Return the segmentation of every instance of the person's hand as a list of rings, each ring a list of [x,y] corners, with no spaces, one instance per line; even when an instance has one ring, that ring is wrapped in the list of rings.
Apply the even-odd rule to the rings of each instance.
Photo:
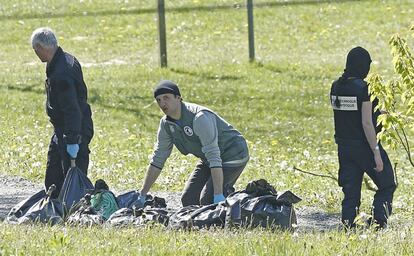
[[[67,149],[66,147],[67,152],[72,159],[76,159],[79,149],[79,145],[77,144],[67,144]]]
[[[146,200],[146,195],[140,194],[139,194],[137,199],[134,204],[134,207],[137,208],[144,208]]]
[[[225,198],[223,194],[215,194],[214,197],[214,203],[218,203],[226,200],[225,199]]]
[[[383,170],[383,163],[380,152],[379,150],[375,150],[374,153],[374,158],[376,166],[374,169],[375,170],[378,172],[384,171]]]
[[[146,195],[144,195],[140,194],[137,199],[143,206],[146,201]]]

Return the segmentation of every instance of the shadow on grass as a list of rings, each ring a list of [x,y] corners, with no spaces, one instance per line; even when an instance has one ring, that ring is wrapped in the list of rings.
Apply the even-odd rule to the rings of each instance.
[[[308,232],[317,231],[323,232],[330,231],[339,230],[341,226],[340,222],[341,214],[339,213],[331,213],[325,212],[315,207],[303,206],[305,207],[300,207],[296,209],[296,212],[298,220],[298,231],[304,233]]]
[[[36,19],[40,18],[43,19],[55,18],[70,17],[97,16],[119,15],[142,14],[149,14],[158,12],[156,8],[132,8],[134,9],[120,10],[108,10],[72,13],[35,13],[16,15],[12,16],[8,15],[4,15],[0,16],[0,20],[13,20]],[[265,2],[254,4],[254,8],[273,7],[283,6],[300,5],[313,5],[329,3],[359,2],[364,2],[369,0],[295,0],[297,1],[291,0],[293,1],[275,2]],[[202,11],[206,12],[216,10],[236,9],[245,8],[244,1],[243,4],[238,4],[210,6],[205,6],[171,7],[166,6],[166,12],[172,12],[181,13],[197,11]]]
[[[95,105],[102,107],[106,109],[112,109],[110,110],[125,112],[133,115],[139,118],[144,118],[142,117],[149,118],[147,117],[160,118],[161,116],[162,115],[157,115],[150,112],[144,114],[145,110],[142,109],[144,108],[140,108],[138,107],[134,108],[119,106],[115,106],[108,104],[107,104],[100,102],[99,103],[97,102],[89,101],[92,107]],[[144,126],[146,125],[144,122]]]
[[[186,75],[203,78],[209,80],[238,80],[244,78],[240,76],[226,75],[215,75],[202,72],[199,72],[182,69],[176,68],[171,68],[170,70],[178,74]]]
[[[104,108],[130,113],[138,117],[142,117],[144,116],[143,112],[143,108],[136,107],[136,108],[125,107],[121,105],[126,105],[128,104],[121,101],[116,102],[118,105],[112,105],[99,94],[97,90],[89,89],[88,97],[89,95],[88,101],[91,106],[97,105]],[[6,89],[13,91],[17,91],[27,93],[34,93],[40,95],[44,95],[44,87],[39,84],[27,84],[29,85],[17,86],[11,85],[7,85]],[[131,100],[131,102],[139,101],[144,102],[149,102],[145,105],[150,105],[152,101],[152,98],[138,96],[131,95],[133,96],[128,96],[128,100]],[[149,113],[145,113],[146,117],[150,116],[151,117],[160,117],[157,115]]]
[[[29,92],[39,94],[44,94],[44,86],[41,86],[43,85],[36,83],[38,84],[31,84],[19,86],[12,85],[8,85],[7,84],[6,89],[14,91],[27,92]]]
[[[259,62],[254,62],[255,66],[259,68],[263,68],[274,73],[277,73],[278,74],[283,72],[285,70],[281,69],[283,68],[277,67],[275,65]]]
[[[307,69],[302,69],[300,72],[298,67],[293,65],[277,65],[270,63],[256,62],[252,64],[259,69],[264,69],[276,74],[286,73],[287,75],[291,76],[296,79],[302,81],[316,80],[322,83],[324,82],[324,79],[333,79],[325,72],[323,68],[319,67],[314,67]],[[306,66],[305,64],[301,67]],[[335,75],[334,78],[335,80]]]
[[[105,98],[100,95],[96,89],[89,89],[88,97],[88,101],[91,106],[97,105],[106,109],[110,109],[112,110],[124,112],[132,114],[140,118],[145,116],[146,117],[158,117],[160,116],[150,113],[144,113],[146,107],[126,107],[129,106],[134,106],[133,102],[145,102],[148,107],[153,101],[153,99],[149,97],[145,97],[137,95],[129,95],[125,98],[117,101],[114,101],[115,105],[108,102]]]

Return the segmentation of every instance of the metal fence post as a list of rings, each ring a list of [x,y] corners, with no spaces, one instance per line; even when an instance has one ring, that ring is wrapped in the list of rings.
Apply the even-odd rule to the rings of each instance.
[[[158,0],[158,21],[159,39],[160,59],[161,68],[162,67],[167,67],[167,53],[166,38],[166,34],[165,13],[165,9],[164,0]]]
[[[249,50],[249,61],[252,62],[255,60],[255,54],[254,39],[254,35],[253,16],[253,0],[247,0],[247,5],[248,23],[248,32]]]

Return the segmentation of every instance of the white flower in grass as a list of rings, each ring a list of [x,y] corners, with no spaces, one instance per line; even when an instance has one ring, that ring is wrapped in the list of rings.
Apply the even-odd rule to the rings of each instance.
[[[363,234],[359,236],[360,240],[364,240],[367,239],[367,235],[365,234]]]
[[[310,152],[308,150],[304,150],[303,153],[304,156],[308,159],[311,157]]]
[[[284,161],[279,162],[279,166],[282,170],[287,169],[288,166],[288,162],[286,160],[282,160]]]
[[[41,166],[41,162],[37,161],[37,162],[32,163],[32,167],[34,168],[39,167]]]

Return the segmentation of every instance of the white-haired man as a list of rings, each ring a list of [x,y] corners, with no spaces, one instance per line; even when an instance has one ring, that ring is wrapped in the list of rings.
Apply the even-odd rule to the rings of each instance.
[[[93,136],[93,124],[91,116],[91,109],[87,101],[87,88],[83,78],[81,66],[76,58],[70,54],[65,52],[59,46],[54,32],[49,28],[42,27],[33,31],[31,38],[31,44],[36,54],[42,62],[46,62],[46,77],[45,88],[47,97],[46,102],[46,112],[54,128],[54,132],[49,147],[45,179],[45,186],[47,190],[54,183],[57,188],[52,195],[53,199],[58,196],[64,180],[66,173],[70,166],[70,159],[76,159],[76,164],[86,175],[89,163],[89,144]]]

